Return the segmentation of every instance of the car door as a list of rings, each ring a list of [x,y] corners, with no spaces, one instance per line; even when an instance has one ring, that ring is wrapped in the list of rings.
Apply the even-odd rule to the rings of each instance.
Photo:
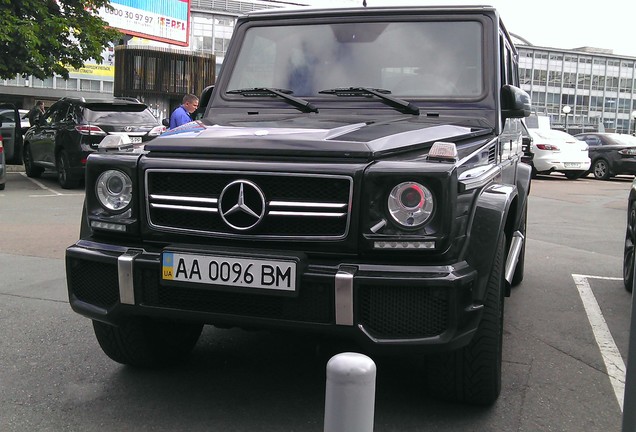
[[[0,134],[2,135],[6,164],[21,164],[21,159],[22,137],[18,110],[15,105],[8,103],[0,103],[0,120],[1,124],[0,129]]]
[[[69,108],[69,104],[65,102],[58,102],[51,107],[43,116],[41,122],[36,126],[31,143],[31,149],[33,161],[40,165],[46,166],[51,168],[55,168],[55,149],[57,137],[60,131],[60,128],[64,129],[64,124]]]

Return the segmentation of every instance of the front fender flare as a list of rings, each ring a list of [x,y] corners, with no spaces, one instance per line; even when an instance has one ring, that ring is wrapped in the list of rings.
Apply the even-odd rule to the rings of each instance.
[[[499,237],[505,233],[507,219],[512,206],[518,194],[516,186],[494,184],[484,189],[477,199],[471,223],[468,230],[468,238],[463,255],[466,262],[478,272],[478,282],[473,293],[473,298],[478,302],[482,301],[485,294],[485,288],[491,271]]]

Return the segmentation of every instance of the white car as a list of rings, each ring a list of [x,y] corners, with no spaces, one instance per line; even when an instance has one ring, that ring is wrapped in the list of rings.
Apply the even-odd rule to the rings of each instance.
[[[532,163],[533,167],[533,174],[549,174],[553,172],[561,172],[569,179],[574,180],[588,172],[590,168],[591,163],[588,152],[588,144],[562,131],[550,129],[539,129],[529,128],[528,130],[533,139],[531,147],[531,151],[533,155]]]

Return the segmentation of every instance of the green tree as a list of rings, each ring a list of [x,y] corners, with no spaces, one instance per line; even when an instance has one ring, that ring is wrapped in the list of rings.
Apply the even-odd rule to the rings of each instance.
[[[67,78],[69,73],[67,67],[80,68],[90,58],[101,64],[101,53],[111,42],[121,37],[121,33],[117,30],[107,27],[107,23],[96,14],[97,10],[102,7],[110,7],[109,0],[0,0],[0,79],[14,78],[16,74],[32,75],[42,80],[57,74]]]

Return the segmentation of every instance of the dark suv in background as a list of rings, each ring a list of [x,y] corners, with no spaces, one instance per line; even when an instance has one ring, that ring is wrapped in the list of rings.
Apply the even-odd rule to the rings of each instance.
[[[43,116],[40,123],[27,131],[24,140],[23,156],[26,174],[30,177],[39,177],[45,169],[53,169],[57,171],[60,185],[65,189],[77,188],[83,179],[86,161],[89,154],[95,150],[106,135],[127,135],[133,144],[142,144],[160,135],[166,129],[145,105],[135,99],[123,98],[116,98],[108,100],[90,100],[82,98],[62,98],[50,107]]]

